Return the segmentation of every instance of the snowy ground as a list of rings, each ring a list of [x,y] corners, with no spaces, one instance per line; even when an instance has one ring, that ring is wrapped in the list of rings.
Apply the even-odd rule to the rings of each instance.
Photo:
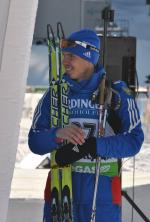
[[[135,169],[138,171],[149,172],[150,166],[150,139],[149,135],[150,131],[150,124],[149,126],[150,120],[150,98],[144,98],[142,97],[137,100],[137,101],[139,108],[141,116],[143,130],[144,132],[144,138],[145,136],[144,142],[140,151],[139,154],[136,155],[135,160]],[[125,162],[124,167],[123,166],[124,171],[131,171],[133,168],[134,163],[134,159],[132,158]]]
[[[22,117],[20,125],[20,130],[18,146],[16,158],[16,167],[20,167],[21,169],[21,163],[24,159],[25,158],[31,153],[28,147],[28,135],[30,127],[31,127],[32,119],[34,112],[36,106],[42,95],[41,93],[34,93],[36,94],[30,93],[26,93],[25,96],[24,100],[24,104],[22,113]],[[26,164],[25,168],[29,165],[27,164]]]

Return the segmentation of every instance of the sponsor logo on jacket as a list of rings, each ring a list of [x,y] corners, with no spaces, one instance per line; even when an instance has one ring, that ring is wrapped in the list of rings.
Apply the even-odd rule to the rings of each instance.
[[[81,173],[86,173],[95,174],[95,166],[83,166],[79,165],[81,166],[73,166],[73,171]],[[110,163],[109,165],[104,166],[106,165],[100,167],[100,170],[101,174],[104,173],[109,172],[109,171],[111,167]]]
[[[98,109],[98,104],[95,104],[91,102],[93,101],[86,99],[70,99],[69,102],[69,107],[70,109],[75,108],[82,108],[83,110],[83,108]]]
[[[98,109],[98,104],[93,104],[91,100],[87,99],[70,99],[69,102],[69,107],[70,115],[77,115],[85,117],[83,116],[87,115],[90,116],[97,117],[99,112]]]

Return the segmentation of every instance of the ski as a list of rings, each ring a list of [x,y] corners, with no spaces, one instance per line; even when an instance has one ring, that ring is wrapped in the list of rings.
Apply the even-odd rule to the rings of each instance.
[[[50,127],[58,127],[59,125],[58,117],[59,113],[58,106],[58,87],[57,80],[58,82],[57,72],[57,68],[56,64],[57,60],[56,55],[56,45],[54,33],[51,25],[49,23],[47,26],[47,38],[48,48],[49,68],[49,77],[50,97],[50,117],[51,115],[50,123]],[[59,222],[60,220],[60,214],[61,196],[61,189],[59,181],[60,181],[60,173],[58,168],[54,167],[55,165],[56,167],[55,158],[55,152],[54,150],[51,154],[51,186],[50,190],[51,194],[51,212],[52,222]]]
[[[59,21],[57,24],[57,29],[58,49],[58,57],[57,57],[59,61],[59,86],[60,110],[60,125],[62,128],[67,125],[69,124],[69,120],[68,115],[69,115],[68,110],[68,102],[67,97],[68,91],[68,87],[67,83],[63,80],[64,69],[62,65],[62,55],[60,47],[60,43],[61,39],[64,39],[65,37],[62,25]],[[62,198],[62,203],[61,201],[62,207],[62,221],[65,222],[71,222],[73,217],[72,216],[72,182],[71,178],[72,176],[72,172],[71,165],[67,166],[62,168]]]
[[[67,98],[68,90],[68,85],[63,79],[64,70],[62,64],[62,54],[60,48],[60,44],[61,38],[65,38],[63,29],[62,25],[59,21],[57,24],[57,39],[55,39],[54,33],[51,24],[47,26],[48,45],[49,53],[49,74],[50,96],[50,115],[51,113],[50,127],[63,127],[67,125],[69,120],[68,117],[68,102]],[[60,169],[56,164],[55,159],[55,150],[51,154],[51,213],[53,222],[72,222],[72,185],[71,166],[67,166]]]

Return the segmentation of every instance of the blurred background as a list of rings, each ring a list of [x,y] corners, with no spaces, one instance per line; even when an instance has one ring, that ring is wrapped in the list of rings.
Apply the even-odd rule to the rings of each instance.
[[[149,135],[150,131],[150,51],[150,24],[150,1],[142,0],[60,0],[39,0],[39,2],[33,39],[28,76],[20,126],[20,132],[16,158],[14,178],[13,178],[8,215],[8,222],[16,221],[20,221],[19,217],[14,216],[17,208],[22,212],[25,210],[30,213],[22,221],[34,221],[31,217],[33,211],[36,221],[42,221],[43,195],[50,159],[50,155],[39,156],[31,153],[28,147],[28,133],[31,126],[33,114],[36,106],[39,100],[49,85],[48,62],[48,52],[47,41],[46,26],[49,22],[56,32],[56,23],[61,20],[66,36],[72,32],[84,28],[90,28],[96,31],[100,37],[103,32],[102,10],[107,6],[114,10],[114,21],[108,24],[108,31],[106,63],[106,70],[108,75],[114,80],[125,80],[130,88],[137,92],[138,88],[137,102],[139,107],[145,138],[144,143],[140,152],[134,159],[123,160],[123,174],[125,178],[123,185],[133,196],[133,184],[137,185],[135,198],[146,214],[150,216],[146,200],[141,198],[143,191],[148,192],[150,191],[149,183],[150,185],[150,139]],[[124,222],[130,221],[132,212],[129,206],[125,205],[123,214],[124,216]],[[133,221],[141,221],[143,220],[135,214]],[[33,187],[33,182],[37,184]],[[148,195],[146,192],[144,198]],[[138,189],[140,185],[142,189]],[[24,202],[20,201],[24,198]]]

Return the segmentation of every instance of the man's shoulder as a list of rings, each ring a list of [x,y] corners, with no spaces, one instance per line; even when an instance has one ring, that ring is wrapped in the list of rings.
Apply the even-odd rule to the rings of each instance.
[[[43,105],[48,103],[49,105],[50,99],[50,89],[48,88],[43,94],[43,95],[40,100],[38,104],[41,108]]]
[[[133,93],[132,92],[128,87],[126,83],[127,82],[121,81],[123,80],[119,80],[112,83],[112,88],[120,93],[122,92],[123,93],[127,95],[132,96]]]

